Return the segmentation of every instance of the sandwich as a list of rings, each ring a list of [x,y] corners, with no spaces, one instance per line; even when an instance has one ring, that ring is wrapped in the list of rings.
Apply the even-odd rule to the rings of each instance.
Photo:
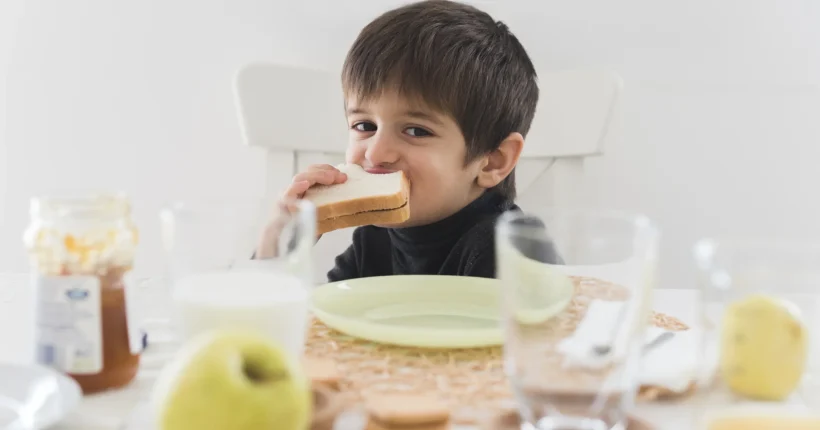
[[[347,181],[341,184],[327,185],[317,185],[309,188],[305,194],[304,199],[310,201],[316,208],[317,234],[322,234],[339,229],[367,225],[382,224],[386,225],[402,223],[408,220],[410,215],[409,198],[410,184],[402,171],[383,174],[369,173],[357,164],[344,164],[336,167],[347,175]]]

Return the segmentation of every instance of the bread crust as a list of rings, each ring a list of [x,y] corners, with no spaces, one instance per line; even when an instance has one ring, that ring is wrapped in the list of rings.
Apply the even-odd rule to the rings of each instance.
[[[399,208],[388,210],[378,210],[358,213],[329,219],[319,220],[317,224],[317,234],[319,235],[343,228],[377,224],[396,224],[407,221],[410,215],[410,205],[408,203]]]
[[[365,212],[389,210],[399,208],[405,205],[409,200],[409,194],[410,184],[405,174],[401,171],[401,188],[397,193],[390,195],[371,196],[352,199],[323,205],[316,208],[316,212],[317,220],[322,221],[347,216],[358,215]]]

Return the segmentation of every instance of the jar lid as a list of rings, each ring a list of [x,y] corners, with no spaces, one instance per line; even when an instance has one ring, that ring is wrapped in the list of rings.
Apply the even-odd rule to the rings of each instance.
[[[101,194],[63,196],[44,196],[32,198],[30,205],[30,214],[32,218],[50,220],[67,218],[81,220],[101,220],[121,218],[130,214],[131,206],[128,197],[122,193],[107,193]]]

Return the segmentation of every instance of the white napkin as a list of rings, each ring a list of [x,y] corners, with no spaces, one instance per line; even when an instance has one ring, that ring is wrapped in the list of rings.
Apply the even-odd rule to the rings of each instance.
[[[666,388],[674,392],[684,392],[696,378],[699,368],[699,355],[704,346],[700,343],[700,335],[693,329],[689,330],[676,332],[672,338],[646,352],[642,358],[639,380],[641,384]]]
[[[558,345],[558,349],[565,357],[565,366],[570,367],[602,368],[623,358],[627,346],[624,337],[630,334],[624,329],[630,327],[626,319],[632,317],[628,308],[624,308],[626,302],[617,302],[597,300],[593,300],[590,304],[584,317],[579,324],[573,334]],[[594,349],[599,346],[608,346],[612,348],[607,354],[596,354]]]
[[[628,308],[621,314],[627,302],[614,302],[594,300],[590,305],[584,318],[579,324],[572,336],[559,343],[558,350],[565,356],[564,366],[598,369],[620,360],[624,357],[628,343],[624,337],[630,335],[625,329],[631,326],[624,320],[631,316]],[[703,347],[698,329],[691,329],[686,331],[677,332],[670,338],[646,352],[642,358],[639,380],[641,384],[663,387],[676,392],[683,392],[698,375],[700,358],[699,353]],[[667,331],[657,327],[649,327],[645,332],[645,345]],[[595,354],[595,346],[611,346],[612,350],[607,354]],[[711,365],[706,365],[705,369],[711,372]]]

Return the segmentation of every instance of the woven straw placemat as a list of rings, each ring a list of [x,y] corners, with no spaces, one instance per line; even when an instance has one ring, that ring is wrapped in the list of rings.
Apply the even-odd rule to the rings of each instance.
[[[371,395],[406,393],[435,395],[449,405],[457,422],[474,422],[476,417],[494,413],[510,405],[512,394],[502,366],[502,347],[447,350],[423,349],[379,344],[345,335],[329,328],[314,318],[310,326],[306,352],[307,357],[331,358],[335,361],[340,374],[339,391],[347,402],[358,404]],[[586,277],[571,277],[576,287],[572,302],[562,313],[550,320],[550,335],[561,337],[569,336],[583,317],[591,300],[623,300],[630,294],[626,288],[608,282]],[[671,330],[686,330],[688,326],[673,317],[653,312],[651,319],[653,325]],[[641,387],[651,390],[651,396],[663,395],[650,387]]]

